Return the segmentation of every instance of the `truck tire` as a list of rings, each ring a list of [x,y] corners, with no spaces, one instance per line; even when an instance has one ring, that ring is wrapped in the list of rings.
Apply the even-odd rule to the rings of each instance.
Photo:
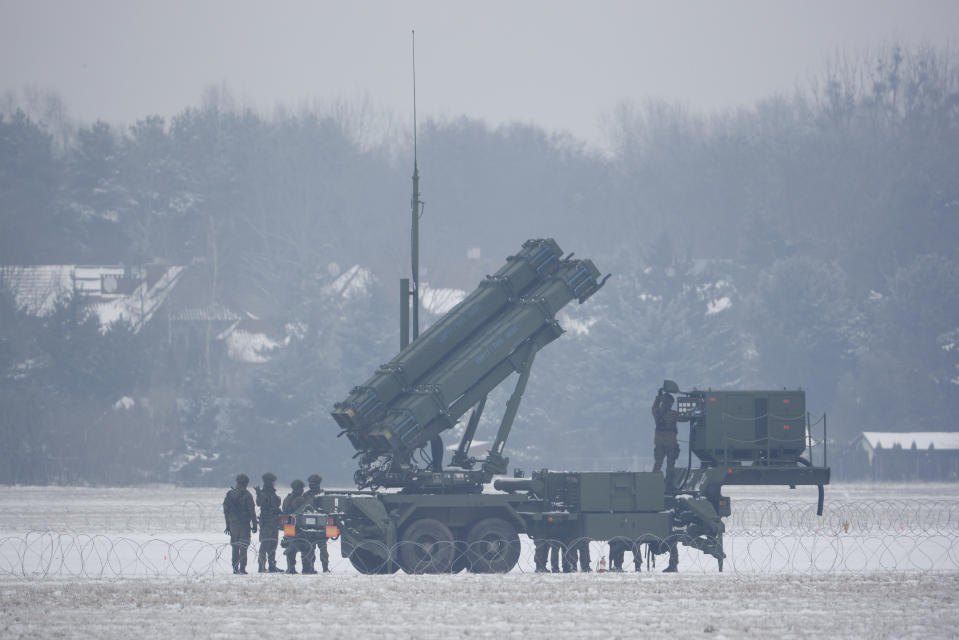
[[[363,547],[363,543],[358,547],[353,548],[349,556],[349,561],[359,573],[368,575],[385,574],[390,574],[395,573],[398,569],[396,562],[391,558],[385,560],[371,549]]]
[[[470,564],[469,570],[474,573],[506,573],[513,569],[517,564],[520,554],[520,542],[515,526],[500,518],[487,518],[479,521],[471,527],[467,537],[468,555]]]
[[[402,536],[397,555],[401,566],[405,572],[412,574],[429,573],[451,573],[455,549],[454,536],[447,526],[435,519],[425,518],[413,522],[405,530]]]

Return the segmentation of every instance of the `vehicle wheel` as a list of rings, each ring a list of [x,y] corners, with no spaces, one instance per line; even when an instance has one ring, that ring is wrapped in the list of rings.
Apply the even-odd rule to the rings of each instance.
[[[414,522],[408,526],[402,536],[397,555],[404,571],[411,574],[428,573],[451,573],[455,547],[454,536],[448,527],[437,520],[426,518]]]
[[[365,542],[359,546],[352,549],[349,556],[349,561],[358,572],[369,575],[382,574],[390,574],[395,573],[399,568],[392,558],[384,560],[381,554],[376,553],[373,549],[373,545],[382,546],[378,543],[372,543],[367,548]],[[387,550],[385,555],[390,556]]]
[[[518,561],[520,553],[520,541],[515,527],[505,520],[498,518],[488,518],[478,522],[471,528],[467,537],[468,553],[470,564],[469,570],[474,573],[506,573],[513,569]]]

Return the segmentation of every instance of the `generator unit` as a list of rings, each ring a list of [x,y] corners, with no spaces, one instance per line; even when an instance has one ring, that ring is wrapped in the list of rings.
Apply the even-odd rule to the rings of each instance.
[[[770,462],[795,464],[807,446],[805,391],[801,390],[753,391],[704,391],[695,390],[679,395],[676,410],[690,422],[690,449],[703,463],[710,466],[744,462]]]

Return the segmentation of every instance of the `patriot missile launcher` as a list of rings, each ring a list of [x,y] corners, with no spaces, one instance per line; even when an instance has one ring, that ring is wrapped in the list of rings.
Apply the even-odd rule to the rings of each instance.
[[[690,464],[694,453],[701,466],[677,470],[672,479],[655,472],[616,472],[536,471],[530,479],[498,479],[494,484],[499,493],[484,492],[495,474],[505,474],[509,460],[502,454],[537,352],[562,334],[555,314],[569,302],[584,302],[606,283],[591,261],[564,257],[555,240],[531,240],[472,293],[335,406],[331,415],[357,451],[360,465],[355,477],[359,490],[331,492],[318,497],[301,512],[287,517],[284,544],[321,526],[339,533],[341,553],[362,573],[392,573],[401,568],[409,573],[507,572],[519,561],[521,532],[539,542],[556,541],[570,549],[583,540],[608,540],[664,553],[681,543],[716,557],[722,571],[724,518],[730,514],[730,500],[721,491],[728,484],[818,485],[821,514],[823,485],[829,482],[829,467],[815,466],[800,455],[813,444],[803,391],[680,391],[675,382],[664,381],[663,391],[678,394],[677,410],[690,425]],[[519,374],[491,449],[483,461],[468,455],[488,393],[514,373]],[[435,459],[424,465],[417,454],[473,409],[450,465],[444,470]],[[381,487],[401,488],[399,492],[377,491]]]

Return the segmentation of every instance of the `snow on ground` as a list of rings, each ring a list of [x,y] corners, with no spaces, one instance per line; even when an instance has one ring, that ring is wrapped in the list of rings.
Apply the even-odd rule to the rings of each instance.
[[[627,637],[954,637],[959,624],[959,484],[827,486],[825,517],[815,518],[815,490],[768,487],[728,487],[734,515],[727,522],[725,573],[718,573],[715,561],[681,546],[680,575],[654,572],[611,574],[532,574],[531,545],[525,540],[520,566],[509,575],[361,576],[339,554],[338,543],[330,543],[332,575],[230,575],[228,541],[222,533],[222,489],[190,489],[165,486],[138,488],[0,487],[0,637],[297,637],[322,635],[333,638],[434,637],[610,638]],[[607,549],[603,543],[593,542],[594,567]],[[249,567],[256,569],[255,552],[251,549]]]
[[[767,576],[748,578],[720,575],[703,576],[625,573],[556,575],[536,574],[429,576],[308,576],[260,575],[194,579],[149,578],[92,580],[8,578],[0,581],[0,637],[180,638],[185,637],[232,638],[250,637],[273,638],[538,638],[764,638],[787,637],[832,638],[952,638],[959,625],[959,577],[886,574],[858,576]]]

